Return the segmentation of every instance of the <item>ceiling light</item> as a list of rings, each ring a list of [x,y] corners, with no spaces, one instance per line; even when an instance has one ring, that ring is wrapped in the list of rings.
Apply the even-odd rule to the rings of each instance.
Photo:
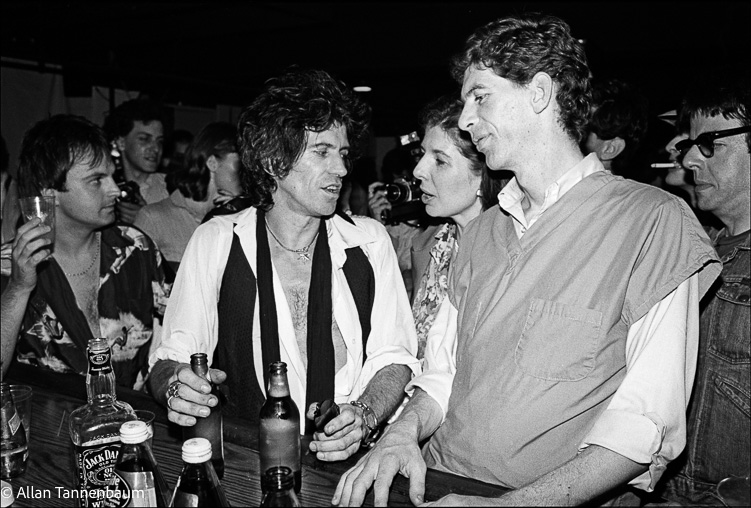
[[[354,86],[353,89],[354,91],[363,93],[372,91],[372,87],[365,85],[357,85],[359,86]]]

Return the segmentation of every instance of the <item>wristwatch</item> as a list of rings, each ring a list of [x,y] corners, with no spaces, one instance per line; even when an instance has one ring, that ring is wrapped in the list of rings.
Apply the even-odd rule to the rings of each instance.
[[[374,411],[366,404],[360,401],[351,401],[350,405],[360,408],[363,412],[363,419],[366,426],[369,430],[369,434],[362,439],[361,446],[367,448],[373,447],[380,432],[378,421]]]

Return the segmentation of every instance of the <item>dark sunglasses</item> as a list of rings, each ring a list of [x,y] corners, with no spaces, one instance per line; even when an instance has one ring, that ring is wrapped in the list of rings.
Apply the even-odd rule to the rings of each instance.
[[[711,158],[714,154],[714,141],[717,139],[744,133],[751,132],[751,126],[701,133],[696,139],[685,139],[675,144],[676,149],[683,157],[689,151],[692,146],[697,145],[700,151],[705,158]]]

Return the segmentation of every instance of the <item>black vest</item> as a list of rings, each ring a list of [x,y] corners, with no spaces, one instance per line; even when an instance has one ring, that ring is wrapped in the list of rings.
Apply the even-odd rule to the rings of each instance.
[[[256,279],[246,257],[237,234],[233,232],[232,245],[222,280],[218,304],[218,341],[211,366],[227,373],[225,385],[229,390],[228,400],[222,412],[229,417],[240,417],[253,423],[258,423],[258,416],[265,399],[265,390],[258,385],[254,367],[254,354],[252,337],[255,302],[257,294]],[[370,319],[375,295],[375,279],[372,267],[361,247],[346,248],[346,259],[343,270],[355,302],[362,331],[363,362],[366,358],[366,345],[371,329]],[[340,215],[344,219],[354,224],[350,216]]]

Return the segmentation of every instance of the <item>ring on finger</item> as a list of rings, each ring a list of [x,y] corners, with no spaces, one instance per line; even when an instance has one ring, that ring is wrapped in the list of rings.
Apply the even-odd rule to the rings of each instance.
[[[179,393],[179,388],[183,383],[179,381],[173,381],[169,386],[167,392],[168,399],[167,400],[167,404],[168,408],[172,410],[171,403],[173,398],[180,398]]]

